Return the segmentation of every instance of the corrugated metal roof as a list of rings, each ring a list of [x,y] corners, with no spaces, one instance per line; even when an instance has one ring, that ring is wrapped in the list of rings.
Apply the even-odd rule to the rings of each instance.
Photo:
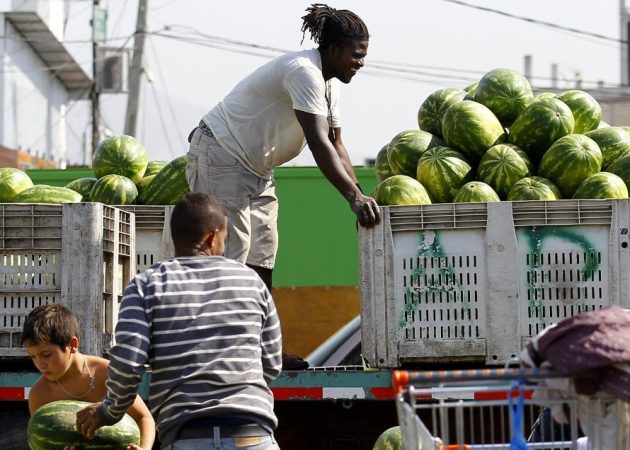
[[[51,71],[63,84],[69,92],[88,91],[92,84],[92,80],[82,69],[62,44],[52,33],[36,12],[4,12],[5,16],[44,62]]]

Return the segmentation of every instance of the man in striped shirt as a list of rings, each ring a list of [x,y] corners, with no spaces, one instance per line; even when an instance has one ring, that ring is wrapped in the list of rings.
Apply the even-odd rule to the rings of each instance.
[[[153,266],[135,277],[127,287],[121,304],[116,332],[116,344],[111,351],[107,384],[108,393],[102,402],[88,407],[77,414],[76,428],[90,439],[96,428],[118,422],[133,401],[147,363],[151,369],[149,405],[157,423],[158,437],[163,449],[170,449],[176,440],[179,448],[189,448],[188,444],[210,449],[235,448],[278,449],[272,434],[277,424],[269,383],[279,375],[282,366],[280,325],[272,297],[257,273],[240,262],[222,257],[227,230],[227,220],[222,206],[206,193],[189,193],[173,209],[170,225],[176,256]]]

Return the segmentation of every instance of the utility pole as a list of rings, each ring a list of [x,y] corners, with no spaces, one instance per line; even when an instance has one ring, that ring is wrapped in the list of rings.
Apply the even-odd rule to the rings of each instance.
[[[147,18],[148,0],[139,0],[136,30],[134,40],[134,48],[132,62],[129,75],[129,87],[125,125],[124,134],[136,137],[137,132],[138,112],[142,90],[141,78],[143,73],[144,51],[144,45],[147,29]]]
[[[92,63],[93,81],[90,94],[92,114],[92,153],[94,153],[100,141],[100,104],[99,99],[100,95],[99,90],[98,75],[98,49],[99,43],[105,42],[106,38],[106,20],[107,14],[106,9],[99,7],[100,0],[93,0],[92,33]]]
[[[621,85],[627,86],[630,82],[629,69],[628,65],[630,60],[629,56],[630,46],[626,43],[630,36],[629,29],[630,23],[629,25],[627,6],[627,0],[620,0],[620,38],[622,42],[620,46]]]

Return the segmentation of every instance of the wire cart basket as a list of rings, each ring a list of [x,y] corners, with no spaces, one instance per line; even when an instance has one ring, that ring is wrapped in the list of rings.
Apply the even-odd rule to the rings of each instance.
[[[464,450],[499,449],[514,450],[537,449],[605,450],[630,450],[630,403],[599,395],[587,396],[557,388],[571,381],[545,369],[505,368],[445,371],[393,371],[393,386],[396,392],[396,406],[404,450]]]

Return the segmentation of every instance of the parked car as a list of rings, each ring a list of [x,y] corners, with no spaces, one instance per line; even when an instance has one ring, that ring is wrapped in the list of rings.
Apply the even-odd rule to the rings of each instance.
[[[357,315],[321,344],[305,358],[308,361],[311,368],[340,366],[362,366],[361,347],[361,324],[360,315]]]

